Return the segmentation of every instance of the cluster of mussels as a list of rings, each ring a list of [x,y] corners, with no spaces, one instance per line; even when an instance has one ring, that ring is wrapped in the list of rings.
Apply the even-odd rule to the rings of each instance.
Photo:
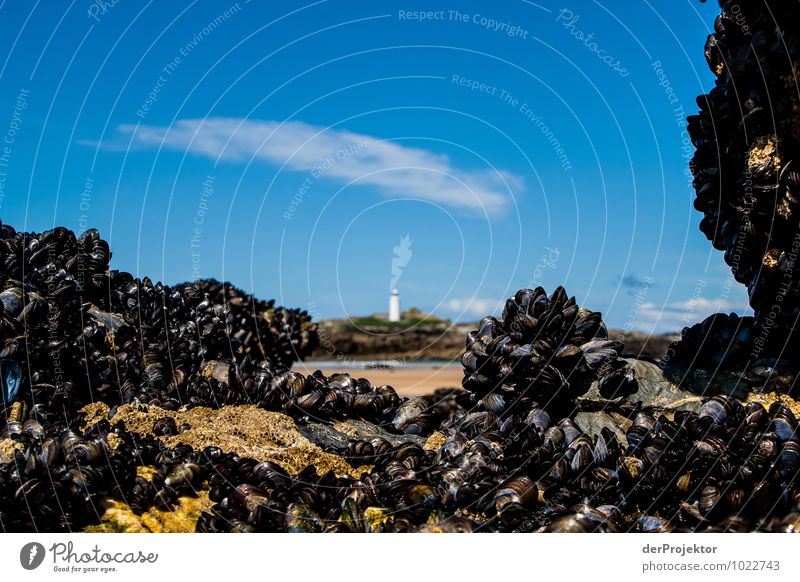
[[[22,417],[66,422],[87,402],[102,401],[112,405],[124,403],[147,403],[174,409],[182,405],[219,405],[229,390],[235,388],[237,400],[247,396],[240,383],[263,381],[259,374],[272,376],[312,351],[317,341],[316,329],[306,312],[274,306],[274,301],[263,302],[233,287],[209,279],[171,287],[109,268],[110,248],[94,229],[77,236],[67,228],[56,228],[42,233],[18,232],[7,225],[0,225],[0,372],[5,406],[17,400],[26,408]],[[234,376],[239,385],[229,387]],[[267,391],[262,385],[251,389]],[[229,372],[223,379],[222,368]]]
[[[540,289],[519,291],[508,303],[501,321],[488,319],[466,339],[467,351],[483,359],[473,368],[465,355],[465,390],[441,390],[426,398],[400,399],[390,387],[374,387],[345,375],[300,374],[273,368],[272,364],[248,365],[249,358],[205,361],[199,376],[216,382],[215,397],[225,401],[255,401],[264,407],[294,413],[299,420],[353,416],[370,419],[392,432],[410,435],[393,441],[380,437],[327,447],[353,465],[370,467],[358,477],[319,472],[312,465],[293,475],[275,463],[258,461],[212,446],[197,452],[187,445],[167,447],[158,436],[181,433],[173,419],[160,419],[148,435],[130,433],[122,422],[101,420],[83,432],[77,429],[81,414],[70,426],[35,417],[8,422],[2,436],[14,443],[13,460],[0,466],[0,522],[6,531],[73,531],[100,520],[106,496],[126,502],[134,512],[173,508],[180,497],[206,490],[214,505],[200,516],[195,527],[200,532],[307,531],[551,531],[792,530],[800,526],[798,423],[790,409],[778,403],[768,409],[717,395],[704,403],[699,413],[677,412],[668,416],[621,398],[608,404],[630,424],[625,435],[603,427],[599,434],[584,433],[572,418],[575,408],[564,404],[581,391],[572,389],[572,378],[630,390],[635,380],[616,355],[622,347],[607,341],[600,315],[579,309],[560,287],[550,297]],[[418,437],[437,431],[438,444],[423,447]],[[136,472],[142,466],[156,468],[152,479]],[[503,399],[503,406],[490,398],[496,390]],[[475,382],[476,372],[488,379]]]
[[[623,439],[606,428],[596,435],[585,433],[569,418],[556,421],[535,403],[525,416],[502,418],[489,411],[468,412],[456,406],[451,418],[442,424],[443,441],[435,450],[409,442],[392,445],[387,439],[351,440],[343,449],[331,449],[355,466],[372,465],[358,477],[321,474],[311,465],[293,476],[273,462],[261,462],[210,446],[198,452],[186,444],[168,448],[151,435],[137,435],[103,419],[84,432],[59,426],[44,427],[33,419],[9,428],[19,446],[12,462],[0,465],[0,522],[5,531],[74,531],[101,519],[104,496],[126,501],[137,514],[154,507],[170,511],[181,496],[192,496],[204,489],[215,505],[197,519],[196,530],[202,532],[260,532],[567,531],[571,532],[766,531],[797,531],[800,527],[800,436],[797,419],[785,405],[776,402],[768,410],[756,402],[743,406],[729,397],[715,396],[704,403],[698,413],[676,412],[671,419],[629,403],[618,409],[630,425]],[[139,466],[156,467],[151,479],[136,473]]]
[[[293,362],[306,356],[317,344],[316,328],[305,311],[276,307],[273,301],[261,301],[227,284],[208,279],[172,287],[109,269],[110,249],[94,229],[77,236],[65,227],[40,233],[20,232],[0,223],[0,404],[3,410],[0,440],[12,444],[12,461],[0,465],[0,524],[5,530],[71,530],[96,520],[103,511],[97,504],[98,496],[107,495],[126,500],[135,491],[133,507],[142,510],[160,498],[146,496],[155,487],[166,501],[174,499],[167,479],[163,488],[139,483],[131,490],[137,466],[163,463],[150,454],[156,445],[126,433],[123,427],[113,429],[126,439],[129,448],[111,450],[107,442],[110,426],[90,437],[79,430],[83,405],[100,400],[113,408],[122,404],[145,404],[169,409],[246,403],[284,412],[302,420],[357,417],[390,426],[401,401],[393,389],[340,373],[327,377],[320,372],[305,376],[287,369]],[[154,434],[173,434],[172,426],[155,426]],[[175,451],[159,451],[168,457]]]
[[[683,329],[679,340],[672,343],[662,359],[667,362],[715,370],[719,369],[744,370],[753,364],[752,356],[755,318],[747,316],[740,316],[734,313],[728,314],[718,313],[707,317],[704,321]]]
[[[357,478],[317,474],[311,467],[292,478],[273,464],[234,460],[245,467],[234,474],[220,467],[228,479],[220,501],[198,521],[198,531],[528,531],[610,532],[725,531],[797,531],[800,526],[800,487],[797,482],[800,460],[797,420],[787,407],[777,402],[768,410],[756,402],[743,406],[727,396],[716,396],[704,403],[699,413],[677,412],[672,419],[632,405],[620,410],[631,422],[623,443],[606,427],[597,435],[585,434],[570,418],[554,422],[546,410],[534,405],[526,416],[502,418],[489,411],[460,412],[441,428],[447,439],[436,451],[409,442],[393,446],[383,438],[352,442],[338,452],[354,465],[373,464],[373,469]]]
[[[21,423],[11,420],[5,428],[5,438],[13,438],[17,448],[11,461],[0,465],[0,526],[5,532],[22,531],[57,532],[62,531],[78,531],[87,524],[98,522],[104,511],[100,504],[100,497],[107,494],[120,499],[132,492],[136,475],[136,466],[125,454],[126,446],[113,453],[107,445],[107,435],[96,432],[83,433],[59,424],[46,425],[33,418]]]
[[[691,162],[696,196],[693,206],[704,215],[699,227],[716,249],[722,250],[736,280],[746,285],[755,318],[719,315],[685,331],[684,340],[671,347],[671,357],[680,362],[710,369],[782,366],[779,360],[790,360],[787,365],[797,371],[797,350],[800,340],[794,328],[800,312],[800,271],[795,266],[800,245],[800,134],[799,116],[800,98],[796,89],[798,61],[800,57],[800,5],[776,0],[719,0],[722,10],[706,43],[705,54],[708,65],[717,78],[714,89],[698,98],[699,114],[688,117],[688,131],[697,150]]]
[[[575,397],[586,392],[593,380],[599,380],[600,393],[608,397],[623,396],[637,390],[633,372],[618,357],[623,347],[622,342],[610,341],[600,313],[578,308],[574,297],[569,298],[563,287],[558,287],[550,296],[539,286],[535,290],[523,289],[507,300],[501,319],[489,316],[481,320],[479,329],[469,333],[465,352],[461,359],[465,372],[463,387],[479,396],[481,408],[500,414],[509,409],[528,408],[531,401],[546,402],[551,408],[569,402]]]
[[[330,449],[355,466],[372,465],[372,470],[357,477],[318,474],[312,466],[292,477],[274,464],[229,457],[209,496],[217,503],[198,520],[197,531],[643,531],[793,531],[800,526],[800,491],[796,483],[800,462],[799,424],[789,408],[778,402],[768,410],[755,403],[743,406],[731,398],[719,395],[706,401],[698,413],[678,412],[668,417],[620,398],[612,406],[630,425],[624,437],[604,427],[599,434],[585,434],[572,419],[574,400],[593,380],[607,398],[635,393],[637,380],[618,356],[623,346],[608,339],[599,314],[580,309],[560,287],[549,297],[542,289],[520,291],[508,301],[501,319],[485,318],[466,340],[464,391],[441,390],[429,397],[402,400],[390,425],[397,432],[426,435],[437,429],[442,441],[434,448],[407,441],[394,445],[382,437],[349,441],[345,447]]]
[[[610,340],[599,313],[582,309],[560,287],[549,296],[542,288],[521,290],[507,301],[501,318],[485,317],[465,341],[463,390],[443,390],[424,398],[399,398],[394,389],[342,374],[298,374],[289,367],[316,347],[316,329],[304,311],[282,308],[211,279],[171,287],[109,268],[110,248],[94,229],[77,236],[65,227],[32,234],[0,224],[0,392],[2,409],[0,481],[0,527],[6,531],[76,531],[102,519],[104,498],[122,500],[137,514],[152,508],[171,509],[181,497],[207,490],[214,505],[197,520],[196,531],[351,531],[800,531],[800,430],[791,409],[778,401],[768,408],[718,395],[704,401],[698,412],[666,412],[626,399],[638,389],[633,370],[619,357],[623,344]],[[697,151],[691,163],[702,231],[724,255],[737,281],[747,284],[754,318],[718,314],[689,329],[670,350],[670,359],[696,367],[763,370],[769,375],[781,369],[780,354],[794,358],[800,343],[793,324],[800,315],[800,270],[794,268],[800,247],[800,133],[795,63],[800,61],[800,6],[776,0],[719,0],[722,11],[706,44],[706,58],[718,81],[709,94],[698,98],[699,114],[688,118],[688,129]],[[104,419],[81,431],[83,405],[97,400],[114,407],[123,404],[145,404],[166,409],[248,403],[289,414],[300,422],[361,417],[405,438],[356,440],[328,448],[355,466],[369,467],[358,477],[319,472],[312,465],[293,475],[275,463],[258,461],[212,445],[199,452],[184,444],[168,448],[160,437],[182,431],[169,417],[157,421],[150,434],[137,434]],[[586,433],[575,423],[575,399],[595,385],[627,430]],[[137,469],[156,468],[150,479]]]

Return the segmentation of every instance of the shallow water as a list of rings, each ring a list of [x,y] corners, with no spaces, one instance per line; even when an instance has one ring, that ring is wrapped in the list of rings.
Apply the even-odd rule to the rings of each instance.
[[[379,369],[383,366],[393,369],[424,369],[448,367],[462,368],[459,359],[448,360],[432,359],[409,360],[393,359],[354,360],[350,359],[309,359],[303,362],[296,362],[292,368],[299,370],[306,369],[319,370],[368,370]]]

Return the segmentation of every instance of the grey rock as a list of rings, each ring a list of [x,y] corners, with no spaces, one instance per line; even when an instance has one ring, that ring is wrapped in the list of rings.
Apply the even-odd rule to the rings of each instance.
[[[632,424],[628,419],[623,416],[613,412],[597,411],[599,412],[580,412],[575,416],[574,421],[583,432],[592,435],[599,435],[603,428],[608,428],[617,438],[619,442],[623,447],[627,447],[626,431]]]
[[[331,424],[317,423],[297,424],[298,431],[312,442],[324,449],[333,447],[338,448],[346,446],[347,442],[352,439],[367,440],[377,437],[384,438],[393,445],[410,442],[417,444],[421,446],[426,442],[426,438],[415,435],[399,435],[390,433],[379,426],[367,421],[358,419],[348,419],[348,420]]]
[[[726,394],[741,400],[746,399],[748,393],[753,390],[782,390],[786,388],[781,383],[783,378],[777,375],[772,378],[764,379],[752,374],[717,370],[693,369],[683,366],[670,364],[662,366],[662,372],[664,379],[684,387],[688,390],[708,397],[718,394]]]
[[[91,306],[87,312],[92,318],[103,324],[111,335],[115,334],[119,328],[125,325],[125,321],[121,315],[115,313],[105,312],[100,310],[94,306]]]
[[[620,399],[609,400],[601,397],[596,381],[584,395],[577,398],[578,411],[573,420],[585,433],[598,436],[603,428],[611,430],[624,447],[628,443],[625,434],[631,424],[630,420],[618,413],[621,404],[640,402],[642,406],[660,408],[666,416],[671,418],[673,412],[681,410],[698,412],[703,400],[717,393],[729,394],[743,400],[753,385],[752,380],[745,375],[726,372],[714,372],[703,370],[693,370],[660,364],[653,361],[624,358],[628,365],[634,369],[639,391]],[[349,439],[367,440],[380,436],[395,445],[408,442],[424,445],[426,438],[415,435],[400,435],[390,433],[383,428],[367,421],[351,419],[343,422],[298,424],[297,428],[307,438],[323,448],[344,447]]]
[[[693,391],[686,388],[688,382],[678,384],[666,376],[658,364],[643,360],[624,359],[634,369],[638,385],[638,391],[624,399],[633,402],[640,401],[642,405],[660,408],[666,411],[687,410],[697,412],[704,397]],[[610,400],[601,397],[596,381],[590,388],[587,393],[577,399],[581,409],[585,411],[594,411],[601,412],[620,403],[620,399]]]
[[[701,392],[691,389],[687,382],[676,383],[666,376],[660,365],[651,362],[639,360],[627,360],[635,372],[639,388],[637,392],[628,398],[632,401],[640,401],[643,405],[656,407],[671,411],[686,410],[697,412],[704,398]]]

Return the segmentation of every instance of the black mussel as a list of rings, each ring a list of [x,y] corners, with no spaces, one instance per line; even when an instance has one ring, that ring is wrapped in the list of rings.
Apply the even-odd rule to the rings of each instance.
[[[568,513],[555,520],[542,531],[564,533],[609,533],[618,531],[615,523],[610,519],[608,514],[602,512],[588,505],[584,504],[575,507]]]
[[[175,419],[169,416],[165,416],[155,421],[153,427],[153,433],[157,436],[170,436],[178,434],[178,428]]]
[[[782,440],[797,439],[797,421],[793,413],[789,407],[782,403],[777,402],[772,404],[769,410],[769,414],[772,419],[771,426],[771,430]]]
[[[494,510],[500,513],[504,508],[510,504],[516,504],[528,509],[532,508],[537,498],[537,488],[534,482],[527,477],[516,477],[500,485],[493,495],[492,503]]]
[[[699,414],[701,418],[707,417],[717,424],[724,424],[736,411],[740,406],[732,397],[725,395],[717,395],[704,402],[701,406]]]
[[[18,363],[13,360],[5,359],[0,359],[0,380],[1,386],[0,395],[4,404],[9,404],[16,399],[22,380],[22,371]]]
[[[633,531],[643,533],[664,533],[672,531],[675,529],[674,525],[668,520],[661,517],[646,515],[642,515],[635,522]]]

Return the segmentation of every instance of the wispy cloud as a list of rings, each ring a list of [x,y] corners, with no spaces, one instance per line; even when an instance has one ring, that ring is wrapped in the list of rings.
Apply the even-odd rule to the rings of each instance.
[[[707,299],[701,297],[693,299],[672,303],[667,308],[674,311],[689,310],[693,309],[697,312],[707,313],[709,315],[713,313],[722,312],[740,311],[748,308],[748,304],[730,300],[726,298]]]
[[[642,304],[638,311],[639,325],[636,326],[644,331],[653,333],[678,332],[683,328],[702,321],[709,316],[716,313],[733,313],[746,314],[751,312],[746,300],[738,301],[726,298],[707,299],[700,297],[684,301],[673,302],[663,306],[648,302]]]
[[[508,206],[511,192],[522,188],[522,179],[506,171],[462,169],[456,166],[444,155],[363,134],[311,125],[297,121],[282,122],[229,118],[182,119],[170,126],[134,125],[124,124],[117,127],[116,135],[110,140],[96,145],[105,149],[119,150],[128,146],[137,149],[152,149],[161,147],[230,162],[249,162],[252,158],[300,172],[319,172],[327,178],[377,187],[384,196],[419,198],[452,207],[491,212],[501,211]]]
[[[505,304],[505,299],[501,300],[494,298],[485,298],[473,297],[471,298],[454,298],[447,301],[441,306],[442,310],[451,313],[457,314],[467,318],[471,318],[482,317],[488,315],[500,315]]]

